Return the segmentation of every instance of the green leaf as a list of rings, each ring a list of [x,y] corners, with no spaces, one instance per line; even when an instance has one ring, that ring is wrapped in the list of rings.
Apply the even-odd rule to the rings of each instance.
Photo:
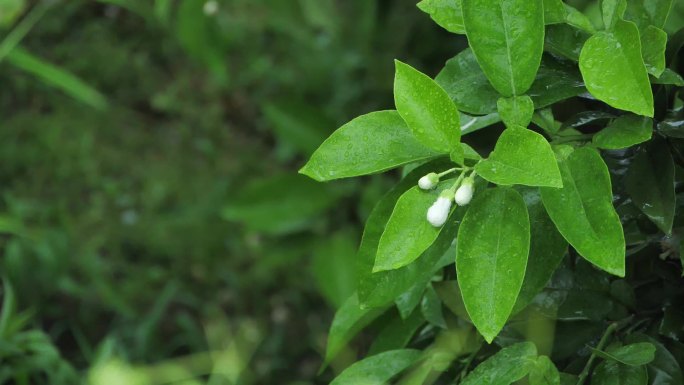
[[[653,120],[650,118],[629,114],[621,116],[614,120],[605,128],[593,136],[592,141],[595,146],[605,149],[619,149],[626,148],[650,140],[653,130]]]
[[[631,164],[625,180],[626,188],[634,203],[660,230],[667,234],[671,234],[675,210],[674,163],[669,148],[661,142],[657,142],[639,151]]]
[[[471,49],[467,48],[446,62],[444,69],[437,76],[435,80],[449,95],[460,111],[478,115],[488,114],[496,111],[496,102],[500,95],[491,85],[478,63]]]
[[[357,256],[357,273],[359,277],[359,299],[364,307],[380,307],[389,305],[400,295],[415,286],[420,284],[424,288],[436,270],[444,266],[443,258],[449,262],[453,261],[451,254],[447,253],[456,235],[458,223],[465,212],[465,208],[456,209],[431,247],[426,250],[414,263],[396,270],[372,273],[379,242],[388,220],[392,213],[398,199],[403,193],[417,184],[419,178],[431,171],[448,168],[451,162],[438,160],[428,163],[415,169],[381,199],[372,211],[367,221]]]
[[[492,125],[501,121],[501,119],[497,112],[482,116],[472,116],[462,113],[460,114],[462,136]],[[471,147],[464,143],[460,143],[464,150],[464,156],[469,159],[479,160],[481,157]]]
[[[655,346],[656,349],[654,359],[647,366],[649,379],[651,379],[651,383],[655,385],[680,385],[684,382],[684,378],[679,364],[673,355],[663,345],[653,338],[643,334],[636,333],[628,336],[625,341],[629,343],[644,342],[648,342]]]
[[[512,311],[524,278],[530,243],[530,228],[529,219],[525,203],[519,193],[512,189],[500,187],[486,190],[477,195],[467,212],[459,229],[458,236],[456,263],[459,285],[467,311],[476,327],[486,340],[490,343],[503,327]]]
[[[574,27],[589,33],[594,34],[596,30],[590,19],[586,15],[575,8],[568,4],[564,4],[566,11],[566,23]]]
[[[546,356],[539,356],[530,369],[529,382],[530,385],[560,385],[560,373],[552,361]]]
[[[535,345],[529,341],[512,345],[502,349],[476,367],[461,383],[461,385],[509,385],[521,379],[528,374],[536,359],[537,353]]]
[[[530,220],[531,235],[530,240],[530,248],[527,266],[523,283],[513,311],[514,314],[526,307],[532,300],[547,284],[566,253],[568,244],[558,231],[546,212],[541,201],[541,197],[538,189],[527,187],[518,188],[526,204]]]
[[[449,95],[460,110],[472,114],[491,114],[497,110],[497,101],[500,95],[491,85],[477,62],[472,50],[467,48],[448,61],[435,80]],[[541,108],[580,94],[586,91],[578,70],[549,56],[543,58],[535,80],[527,93],[532,99],[536,108]],[[463,135],[465,132],[466,123],[462,122]]]
[[[338,129],[327,139],[320,146],[314,153],[309,161],[299,172],[319,181],[325,181],[380,172],[413,162],[433,158],[441,154],[425,146],[415,139],[411,131],[401,117],[396,111],[379,111],[360,116]]]
[[[546,27],[545,44],[547,50],[552,53],[575,61],[579,61],[580,53],[585,43],[591,35],[585,31],[578,29],[566,24],[559,24]]]
[[[591,385],[646,385],[648,381],[648,376],[645,366],[637,367],[621,365],[612,361],[604,361],[596,367],[592,376]]]
[[[509,185],[518,184],[532,186],[539,186],[562,187],[562,182],[557,163],[551,147],[544,137],[533,131],[520,127],[513,126],[505,130],[498,139],[494,150],[487,159],[477,164],[475,169],[480,176],[493,183],[501,185]]]
[[[320,293],[324,295],[335,308],[341,306],[344,302],[355,290],[357,281],[356,270],[354,267],[356,248],[358,244],[358,240],[356,236],[348,232],[339,232],[331,236],[318,246],[313,254],[313,260],[311,265],[312,275],[316,280]]]
[[[265,118],[269,123],[278,140],[284,142],[300,151],[303,155],[310,156],[328,136],[329,119],[318,109],[314,108],[302,101],[294,100],[288,100],[265,104],[262,109]]]
[[[420,311],[414,311],[405,319],[398,317],[393,318],[379,333],[375,338],[367,354],[370,356],[390,350],[401,349],[405,347],[419,328],[425,321]]]
[[[665,68],[661,75],[657,78],[652,79],[652,83],[656,84],[673,85],[681,87],[684,86],[684,78],[680,75],[669,68]]]
[[[606,30],[612,30],[619,19],[620,20],[622,18],[626,10],[627,6],[626,0],[601,0],[601,7],[603,22]]]
[[[355,363],[346,369],[329,384],[332,385],[382,385],[387,384],[390,379],[403,371],[415,363],[423,353],[418,350],[407,349],[389,351],[372,356]]]
[[[505,125],[509,127],[512,126],[518,126],[527,127],[531,121],[534,113],[534,104],[530,97],[526,95],[522,96],[516,96],[508,98],[499,98],[497,102],[497,109],[500,116]]]
[[[419,257],[436,239],[443,227],[435,227],[427,221],[426,216],[427,211],[438,198],[442,190],[448,188],[453,184],[453,180],[442,181],[434,190],[425,191],[415,186],[402,195],[399,199],[380,239],[373,269],[374,273],[382,271],[398,269],[409,264]]]
[[[355,335],[371,322],[385,311],[385,308],[360,308],[357,293],[348,298],[335,314],[328,335],[324,364],[328,364],[349,342]]]
[[[616,23],[613,32],[599,32],[587,40],[581,52],[579,62],[581,72],[588,90],[595,97],[613,107],[633,112],[637,114],[652,117],[654,112],[653,99],[647,72],[642,57],[638,28],[632,23],[621,20]]]
[[[596,354],[604,358],[618,362],[625,365],[634,366],[641,366],[649,363],[654,360],[654,357],[656,349],[654,345],[648,342],[641,342],[610,349],[605,352],[597,349],[592,349]]]
[[[640,34],[642,55],[647,71],[655,77],[660,77],[666,67],[666,59],[665,55],[666,51],[668,37],[666,32],[654,26],[649,26],[642,30]]]
[[[465,30],[463,22],[463,17],[461,7],[461,0],[422,0],[417,5],[418,8],[429,15],[438,25],[450,32],[458,34],[465,34]]]
[[[310,220],[332,206],[343,194],[345,190],[321,184],[300,175],[284,174],[260,179],[254,179],[235,193],[221,213],[223,218],[229,221],[240,222],[252,230],[264,232],[271,234],[284,234],[299,230],[308,225]]]
[[[417,139],[425,145],[438,151],[449,153],[460,141],[460,127],[458,110],[446,92],[432,79],[406,64],[395,60],[396,69],[394,87],[394,97],[397,110]]]
[[[45,61],[37,57],[20,47],[15,47],[7,56],[6,60],[13,65],[24,71],[32,74],[37,77],[46,84],[57,88],[77,100],[98,110],[106,110],[108,107],[108,102],[105,96],[82,80],[71,73],[63,69]]]
[[[580,148],[568,154],[572,149],[568,146],[562,146],[557,151],[559,166],[563,182],[563,189],[541,187],[542,201],[550,217],[566,240],[586,259],[607,272],[624,277],[625,261],[625,242],[621,222],[612,204],[612,191],[608,168],[596,150],[586,147]]]
[[[629,0],[625,17],[626,19],[634,22],[642,29],[650,25],[660,28],[663,28],[674,3],[674,0]]]
[[[421,303],[421,311],[425,319],[431,324],[444,329],[448,329],[442,311],[442,303],[432,285],[428,284],[426,291]]]
[[[586,92],[581,76],[576,67],[568,64],[556,59],[551,56],[545,56],[537,74],[535,81],[527,92],[533,101],[536,109],[543,108],[554,104],[558,102],[581,94]]]
[[[495,89],[504,96],[523,95],[533,83],[542,56],[544,40],[544,13],[542,0],[462,0],[462,4],[465,28],[469,43],[483,71]]]
[[[426,288],[425,282],[417,282],[414,286],[397,296],[394,300],[396,307],[399,312],[401,319],[407,319],[411,315],[420,303],[423,297],[423,293],[425,292]]]
[[[556,24],[565,22],[566,12],[564,4],[562,0],[543,0],[544,14],[544,21],[546,25]]]

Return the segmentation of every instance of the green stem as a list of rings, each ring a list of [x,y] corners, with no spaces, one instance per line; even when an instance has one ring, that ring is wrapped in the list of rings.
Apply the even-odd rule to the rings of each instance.
[[[583,385],[587,378],[589,374],[591,367],[596,356],[595,352],[592,351],[590,357],[582,371],[578,377],[577,385]],[[609,337],[618,327],[618,323],[616,322],[608,326],[595,349],[598,350],[603,350],[607,342]]]
[[[450,169],[437,174],[440,178],[455,171],[463,170],[463,168],[452,168]]]

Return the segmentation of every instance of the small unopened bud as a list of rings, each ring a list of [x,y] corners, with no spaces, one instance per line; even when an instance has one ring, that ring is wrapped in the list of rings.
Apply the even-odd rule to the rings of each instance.
[[[462,185],[458,188],[455,194],[455,201],[457,205],[462,206],[468,205],[472,199],[474,192],[474,184],[472,179],[468,178],[463,181]]]
[[[428,210],[427,215],[427,219],[430,224],[435,227],[441,227],[446,221],[448,217],[452,202],[451,198],[440,195],[438,198]]]
[[[421,177],[418,183],[419,187],[424,190],[430,190],[434,188],[439,182],[440,178],[437,174],[433,172]]]

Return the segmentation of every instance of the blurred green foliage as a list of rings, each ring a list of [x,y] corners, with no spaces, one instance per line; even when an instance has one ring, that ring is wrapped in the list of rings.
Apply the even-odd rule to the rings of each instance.
[[[158,384],[182,381],[189,384],[327,383],[332,373],[317,378],[327,328],[334,311],[355,288],[354,257],[362,221],[391,181],[377,176],[364,181],[363,194],[358,182],[321,185],[292,173],[333,129],[353,115],[391,106],[392,59],[411,51],[411,57],[437,69],[443,58],[460,49],[439,41],[444,34],[416,11],[414,1],[270,0],[42,1],[0,0],[0,193],[0,269],[4,283],[0,336],[0,383],[33,384]]]

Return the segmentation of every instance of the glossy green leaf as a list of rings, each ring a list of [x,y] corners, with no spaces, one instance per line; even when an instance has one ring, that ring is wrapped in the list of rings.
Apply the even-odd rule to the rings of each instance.
[[[669,234],[672,229],[675,208],[674,163],[669,148],[660,142],[656,142],[652,145],[640,150],[632,162],[629,169],[625,182],[627,190],[635,205],[665,233]]]
[[[400,349],[404,348],[409,342],[416,332],[425,321],[420,311],[415,310],[405,320],[400,317],[396,317],[389,321],[374,339],[372,344],[368,352],[369,356],[391,350]]]
[[[387,384],[389,380],[415,363],[420,357],[422,352],[418,350],[407,349],[389,351],[372,356],[355,363],[346,369],[329,384],[332,385],[382,385]]]
[[[475,169],[480,176],[493,183],[501,185],[509,185],[518,184],[532,186],[541,186],[562,187],[561,177],[554,154],[549,144],[544,137],[533,131],[520,127],[513,126],[505,130],[499,138],[494,150],[487,159],[477,164]]]
[[[444,69],[437,76],[435,80],[449,95],[457,106],[459,110],[469,113],[479,115],[488,114],[496,111],[496,103],[500,95],[491,85],[478,63],[471,49],[467,48],[446,62]]]
[[[502,349],[476,367],[460,384],[463,385],[509,385],[521,379],[529,373],[531,367],[536,359],[537,353],[535,345],[529,342],[524,342],[512,345]]]
[[[601,0],[601,7],[602,17],[605,29],[609,30],[613,29],[618,20],[622,18],[626,10],[627,6],[626,0]]]
[[[663,345],[653,338],[643,334],[636,333],[627,336],[626,343],[648,342],[656,347],[654,359],[647,366],[648,374],[651,384],[656,385],[680,385],[684,382],[684,378],[679,364],[673,355]]]
[[[616,23],[613,32],[599,32],[587,40],[581,52],[579,62],[581,72],[588,90],[595,97],[613,107],[633,112],[637,114],[652,117],[654,112],[653,99],[647,72],[642,57],[638,29],[633,23],[621,20]]]
[[[544,288],[563,259],[567,251],[568,244],[558,231],[546,212],[538,189],[527,187],[518,188],[526,204],[530,221],[530,228],[531,232],[529,253],[527,266],[523,283],[514,308],[513,313],[517,313],[529,304],[536,295]]]
[[[453,147],[460,142],[460,127],[458,110],[446,92],[432,79],[408,65],[399,61],[395,61],[396,68],[394,86],[394,97],[397,110],[417,139],[426,146],[441,152],[449,153]]]
[[[508,127],[515,126],[527,127],[531,121],[534,113],[534,104],[532,100],[529,96],[525,95],[523,96],[515,96],[508,98],[499,98],[497,102],[497,110],[502,120]]]
[[[566,240],[586,259],[607,272],[624,277],[625,261],[625,242],[621,223],[612,203],[612,192],[610,178],[607,167],[596,150],[586,147],[580,148],[574,151],[568,146],[563,146],[556,150],[563,182],[563,188],[541,188],[542,201],[550,217]]]
[[[544,14],[544,21],[546,25],[562,23],[565,21],[566,13],[564,4],[562,0],[543,0]]]
[[[653,78],[652,83],[656,84],[673,85],[681,87],[684,86],[684,78],[680,75],[669,68],[665,68],[658,78]]]
[[[533,83],[538,68],[540,64],[544,40],[544,13],[542,0],[462,0],[462,4],[465,28],[469,43],[483,71],[495,89],[504,96],[523,95]]]
[[[626,19],[633,21],[642,29],[650,25],[660,28],[663,28],[674,3],[674,0],[628,0],[627,10],[625,15]]]
[[[646,368],[642,366],[637,367],[622,365],[612,361],[604,361],[596,367],[591,379],[591,385],[646,385],[648,381],[648,376]]]
[[[579,61],[580,53],[585,43],[591,35],[585,31],[566,24],[560,24],[556,25],[552,25],[547,27],[545,38],[545,46],[548,51],[556,55],[575,61]]]
[[[418,282],[409,289],[397,296],[394,300],[396,306],[402,319],[406,319],[411,315],[421,302],[424,293],[426,289],[426,286],[424,282]]]
[[[468,314],[479,331],[490,343],[501,330],[511,313],[524,279],[530,243],[530,228],[529,219],[525,203],[519,193],[512,189],[500,187],[483,191],[477,194],[459,228],[458,237],[456,263],[459,285]]]
[[[396,111],[379,111],[360,116],[335,131],[314,153],[309,161],[299,172],[319,181],[324,181],[385,171],[409,163],[429,159],[439,155],[440,153],[425,146],[415,139],[411,131],[401,117]]]
[[[324,363],[330,363],[335,357],[349,342],[352,338],[366,326],[386,310],[383,308],[361,308],[359,303],[357,293],[348,298],[344,303],[336,312],[329,330]]]
[[[642,55],[647,71],[656,77],[660,77],[666,67],[666,59],[665,54],[667,46],[667,41],[668,37],[666,32],[654,26],[649,26],[642,30],[640,34]]]
[[[535,81],[527,92],[533,101],[535,109],[543,108],[569,98],[574,97],[586,92],[581,75],[576,67],[558,60],[549,55],[544,57],[536,77]]]
[[[465,34],[465,30],[463,22],[463,17],[461,7],[461,0],[422,0],[417,5],[418,8],[429,15],[438,25],[450,32],[458,34]]]
[[[619,149],[626,148],[650,140],[653,130],[653,119],[645,117],[629,114],[618,117],[605,128],[592,137],[592,141],[595,146],[605,149]]]
[[[497,102],[500,95],[491,85],[482,71],[471,49],[467,48],[445,63],[444,69],[437,75],[435,81],[442,86],[460,110],[472,114],[490,114],[497,111]],[[557,102],[586,92],[582,79],[578,70],[549,56],[544,57],[533,84],[527,92],[532,99],[536,108],[542,108]],[[461,121],[464,135],[466,132],[466,123]]]
[[[465,135],[481,129],[502,121],[497,112],[482,116],[472,116],[461,113],[461,125],[462,135]],[[478,160],[481,158],[477,152],[465,143],[460,143],[464,150],[464,156],[468,159]]]
[[[564,4],[566,11],[566,23],[574,27],[589,33],[592,34],[596,32],[596,28],[591,21],[585,14],[568,4]]]
[[[529,385],[560,385],[560,373],[552,361],[546,356],[539,356],[531,367],[529,377]]]
[[[399,199],[380,239],[374,265],[373,272],[398,269],[409,264],[419,257],[435,240],[443,227],[435,227],[428,222],[426,218],[427,211],[437,199],[442,190],[448,188],[453,184],[453,180],[442,181],[434,190],[425,191],[415,186],[402,195]]]
[[[451,218],[447,221],[436,241],[413,263],[400,269],[374,273],[372,271],[380,238],[399,198],[403,193],[416,185],[419,178],[431,171],[449,168],[449,161],[433,161],[417,168],[410,173],[396,186],[381,199],[372,211],[367,221],[357,256],[357,264],[359,280],[358,292],[361,303],[366,307],[380,307],[390,305],[398,296],[417,285],[425,286],[435,271],[444,265],[443,259],[450,261],[454,258],[447,253],[456,235],[458,227],[458,222],[466,210],[460,208],[454,211]]]
[[[654,360],[655,353],[656,349],[654,345],[648,342],[641,342],[610,349],[604,352],[596,349],[592,349],[596,354],[604,358],[618,362],[625,365],[634,366],[640,366],[645,365]]]
[[[421,311],[425,319],[431,324],[444,329],[448,329],[442,311],[442,303],[431,284],[428,285],[421,303]]]

